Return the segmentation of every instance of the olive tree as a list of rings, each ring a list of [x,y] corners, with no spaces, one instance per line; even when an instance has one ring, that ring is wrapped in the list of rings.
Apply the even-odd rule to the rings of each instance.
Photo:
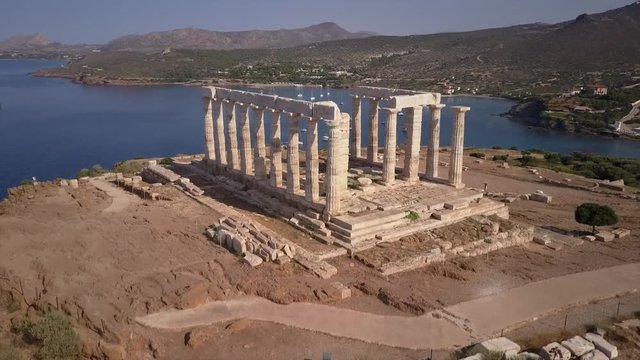
[[[578,223],[592,226],[592,233],[595,234],[597,226],[604,226],[615,225],[618,221],[618,217],[614,210],[608,206],[591,203],[583,203],[575,209],[575,219]]]

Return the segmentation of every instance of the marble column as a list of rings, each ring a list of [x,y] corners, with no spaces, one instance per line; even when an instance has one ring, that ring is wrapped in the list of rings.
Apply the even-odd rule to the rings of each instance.
[[[361,104],[361,99],[358,95],[352,97],[353,104],[352,108],[351,137],[351,154],[356,158],[361,158],[362,134]]]
[[[300,190],[300,179],[299,156],[299,131],[298,120],[300,116],[299,114],[288,114],[288,123],[289,141],[287,149],[287,192],[290,194],[297,194]]]
[[[340,148],[341,153],[340,160],[340,171],[343,175],[340,179],[340,186],[346,191],[343,193],[347,194],[346,190],[348,190],[348,178],[347,174],[349,169],[349,137],[350,132],[349,128],[351,123],[350,119],[350,115],[347,113],[341,113],[341,138],[342,142]]]
[[[251,137],[249,115],[249,110],[250,104],[242,103],[239,106],[239,117],[238,121],[240,128],[241,141],[240,146],[240,166],[241,172],[245,175],[251,175],[253,171],[253,157],[252,159],[253,152],[251,146]]]
[[[215,152],[215,144],[213,130],[213,118],[212,99],[209,97],[203,97],[204,115],[204,123],[205,145],[205,152],[204,156],[205,160],[210,161],[216,159]]]
[[[454,113],[454,120],[452,136],[452,141],[451,158],[449,168],[449,184],[457,188],[464,187],[462,180],[463,155],[464,143],[465,113],[471,109],[469,107],[455,106],[452,109]]]
[[[256,179],[261,180],[266,178],[266,152],[265,139],[264,116],[264,108],[260,107],[254,107],[254,114],[255,122],[254,131],[256,142],[254,149],[254,163],[255,175]]]
[[[329,129],[329,143],[327,156],[325,177],[326,203],[324,214],[325,220],[329,220],[331,216],[334,216],[339,214],[341,210],[341,197],[342,189],[339,183],[339,179],[342,175],[346,176],[346,174],[340,174],[339,158],[340,154],[341,132],[341,124],[342,118],[337,118],[341,120],[327,120],[326,123]]]
[[[318,202],[319,198],[319,165],[318,142],[318,119],[311,118],[307,121],[306,144],[306,152],[305,156],[306,170],[306,179],[305,194],[306,200],[313,203]]]
[[[282,110],[271,110],[271,140],[270,151],[271,155],[270,178],[271,185],[275,187],[282,187],[282,157],[281,124],[281,119]]]
[[[387,120],[386,123],[385,142],[383,164],[383,182],[388,186],[392,185],[395,181],[396,156],[397,138],[397,118],[398,110],[394,109],[384,108],[383,111],[386,115]]]
[[[420,105],[419,107],[406,108],[405,113],[405,117],[407,120],[407,138],[405,148],[403,176],[407,182],[415,182],[419,181],[420,144],[421,140],[422,117],[423,113],[423,109]]]
[[[213,133],[215,141],[215,157],[218,165],[223,166],[227,164],[226,145],[224,127],[224,119],[223,112],[222,101],[218,99],[214,99],[213,104]]]
[[[427,151],[426,174],[427,178],[433,179],[438,177],[439,161],[440,128],[441,110],[446,106],[443,104],[435,104],[433,105],[429,105],[431,116],[429,134],[429,142]]]
[[[227,101],[225,104],[227,115],[226,119],[227,123],[226,139],[228,146],[227,159],[227,163],[230,169],[239,170],[238,144],[237,135],[237,127],[235,115],[235,109],[236,101]]]
[[[378,133],[379,117],[378,115],[379,99],[375,98],[370,98],[369,101],[370,105],[369,110],[369,132],[368,136],[367,159],[370,162],[377,162],[378,148]]]

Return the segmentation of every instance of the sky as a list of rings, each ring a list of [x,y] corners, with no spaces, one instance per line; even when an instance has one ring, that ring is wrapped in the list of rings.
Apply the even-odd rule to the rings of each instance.
[[[303,27],[332,20],[350,31],[372,31],[386,35],[403,35],[472,30],[537,22],[553,23],[572,19],[583,13],[596,13],[630,4],[631,0],[356,0],[1,0],[0,5],[0,41],[18,33],[26,34],[41,33],[57,41],[65,43],[105,43],[118,36],[191,27],[222,31],[292,28]]]

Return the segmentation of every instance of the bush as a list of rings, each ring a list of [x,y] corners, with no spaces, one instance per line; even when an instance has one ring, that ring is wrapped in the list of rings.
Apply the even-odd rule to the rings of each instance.
[[[562,157],[557,153],[547,153],[544,155],[544,159],[549,162],[552,163],[561,163],[562,159]]]
[[[174,160],[170,157],[166,157],[162,159],[159,162],[160,165],[169,165],[173,164]]]
[[[517,151],[518,149],[518,147],[516,146],[511,146],[510,149],[511,150]]]
[[[547,153],[543,150],[535,148],[531,148],[531,149],[526,150],[531,153],[538,154],[543,154]]]
[[[35,182],[31,179],[25,179],[20,182],[21,187],[22,186],[29,185],[33,185],[34,183]]]
[[[494,155],[492,159],[494,161],[507,161],[508,159],[508,155]]]
[[[411,221],[416,221],[418,220],[420,216],[419,215],[416,211],[409,211],[409,213],[405,217]]]
[[[60,313],[49,313],[35,323],[26,317],[15,324],[13,330],[22,335],[24,340],[29,343],[38,345],[39,349],[36,353],[36,359],[42,359],[69,360],[77,358],[79,353],[77,344],[78,342],[77,336],[67,318]]]
[[[499,150],[504,149],[500,146],[492,146],[492,149],[497,150]]]
[[[618,221],[618,217],[614,210],[608,206],[591,203],[583,203],[575,209],[575,219],[578,223],[592,226],[592,233],[595,234],[597,226],[604,226],[615,225]]]
[[[472,152],[474,153],[470,153],[469,156],[481,159],[485,159],[486,158],[486,154],[485,153],[477,152]]]
[[[87,177],[93,177],[97,176],[106,172],[106,170],[100,165],[98,164],[93,166],[93,167],[89,169],[85,168],[82,169],[76,174],[76,178]]]
[[[521,165],[526,166],[532,166],[537,164],[537,158],[534,157],[530,155],[526,155],[520,158]]]
[[[142,162],[138,161],[124,161],[114,164],[114,171],[128,175],[132,175],[141,171],[142,171],[143,167]]]

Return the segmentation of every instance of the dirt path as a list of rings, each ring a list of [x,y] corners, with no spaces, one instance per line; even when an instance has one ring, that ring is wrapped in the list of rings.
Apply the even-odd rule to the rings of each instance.
[[[597,299],[608,298],[640,288],[640,262],[559,277],[529,284],[500,293],[451,306],[416,317],[385,316],[317,304],[301,303],[278,305],[257,297],[244,297],[222,302],[215,302],[191,309],[166,311],[138,318],[138,322],[149,327],[167,329],[181,329],[200,326],[242,318],[280,323],[286,325],[364,341],[384,345],[414,349],[440,349],[466,345],[474,340],[490,336],[503,329],[515,327],[537,317]]]
[[[119,212],[125,209],[133,200],[137,198],[133,195],[100,178],[92,178],[91,182],[95,187],[104,192],[110,197],[112,198],[112,203],[106,208],[101,211],[105,212]]]

